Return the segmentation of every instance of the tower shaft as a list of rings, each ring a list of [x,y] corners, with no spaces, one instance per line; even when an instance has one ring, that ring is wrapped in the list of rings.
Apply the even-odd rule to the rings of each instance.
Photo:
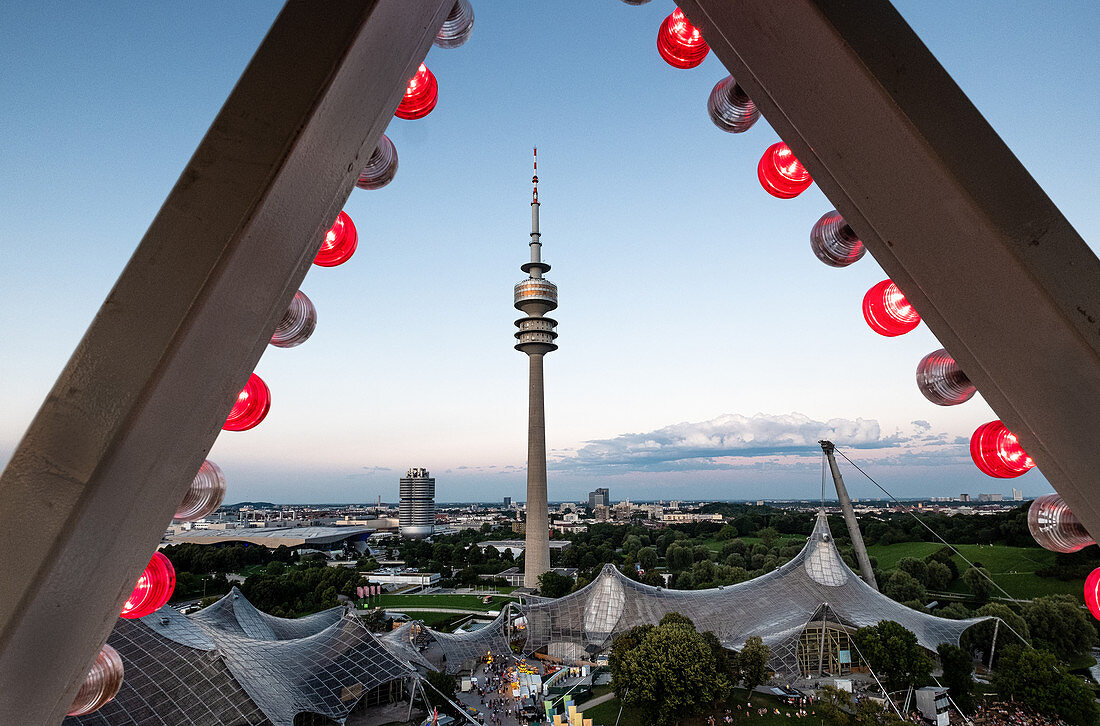
[[[529,357],[529,407],[528,430],[527,493],[527,512],[524,581],[524,587],[538,588],[538,577],[549,569],[549,545],[548,490],[547,483],[543,370],[544,353],[531,353]]]

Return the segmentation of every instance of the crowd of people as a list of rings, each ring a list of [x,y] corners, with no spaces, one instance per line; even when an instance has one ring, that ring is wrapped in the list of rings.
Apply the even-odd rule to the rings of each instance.
[[[973,718],[973,723],[978,726],[1069,726],[1066,722],[1057,717],[1038,714],[1024,705],[1008,702],[987,703],[979,706]]]
[[[484,664],[482,674],[477,686],[481,709],[477,717],[480,722],[498,726],[511,725],[530,726],[524,713],[519,699],[513,697],[510,678],[506,676],[507,666],[502,662],[490,662]]]

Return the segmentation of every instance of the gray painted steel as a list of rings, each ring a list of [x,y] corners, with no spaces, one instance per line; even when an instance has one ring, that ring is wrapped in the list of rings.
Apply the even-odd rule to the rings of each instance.
[[[916,310],[1094,537],[1100,536],[1100,499],[1097,482],[1100,460],[1095,414],[1100,408],[1100,261],[889,2],[836,0],[682,0],[679,5],[722,61]]]
[[[59,723],[230,410],[305,275],[328,227],[332,224],[393,113],[408,81],[452,6],[453,0],[360,0],[327,4],[292,0],[283,9],[207,133],[18,446],[0,480],[0,662],[0,723]],[[20,526],[29,512],[37,519],[34,529]]]
[[[819,442],[827,459],[847,529],[852,543],[863,580],[875,590],[879,589],[876,581],[867,550],[862,537],[851,500],[848,493],[834,456],[834,446],[832,442],[823,440]]]

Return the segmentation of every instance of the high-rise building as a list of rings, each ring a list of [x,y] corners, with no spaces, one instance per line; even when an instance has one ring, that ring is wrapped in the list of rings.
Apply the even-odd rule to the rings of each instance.
[[[557,286],[542,277],[551,267],[541,260],[537,165],[537,149],[535,149],[532,203],[532,229],[530,237],[530,261],[521,265],[521,270],[530,276],[514,286],[514,307],[526,315],[515,322],[517,327],[515,348],[529,356],[529,414],[526,511],[527,515],[524,582],[525,587],[538,588],[538,576],[549,570],[549,525],[547,492],[543,360],[546,354],[557,349],[556,321],[544,315],[557,308]]]
[[[503,500],[503,507],[507,509],[511,507],[512,500],[511,497],[504,497]]]
[[[964,502],[970,502],[971,498],[969,494],[965,493],[961,493],[959,496],[959,501]]]
[[[1021,489],[1012,488],[1012,497],[1013,501],[1023,501],[1023,493]]]
[[[434,509],[435,479],[431,478],[427,469],[418,467],[408,469],[405,477],[400,479],[399,532],[401,536],[417,539],[421,539],[431,536],[434,531],[435,513]]]
[[[598,488],[589,493],[588,506],[593,509],[598,506],[610,506],[609,489],[605,488]]]

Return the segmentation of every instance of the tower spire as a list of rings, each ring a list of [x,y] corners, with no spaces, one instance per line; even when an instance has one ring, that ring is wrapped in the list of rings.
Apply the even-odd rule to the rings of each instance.
[[[538,198],[538,190],[537,186],[538,182],[537,169],[537,147],[533,147],[533,169],[534,173],[532,178],[533,190],[532,204],[536,205],[539,203]]]

